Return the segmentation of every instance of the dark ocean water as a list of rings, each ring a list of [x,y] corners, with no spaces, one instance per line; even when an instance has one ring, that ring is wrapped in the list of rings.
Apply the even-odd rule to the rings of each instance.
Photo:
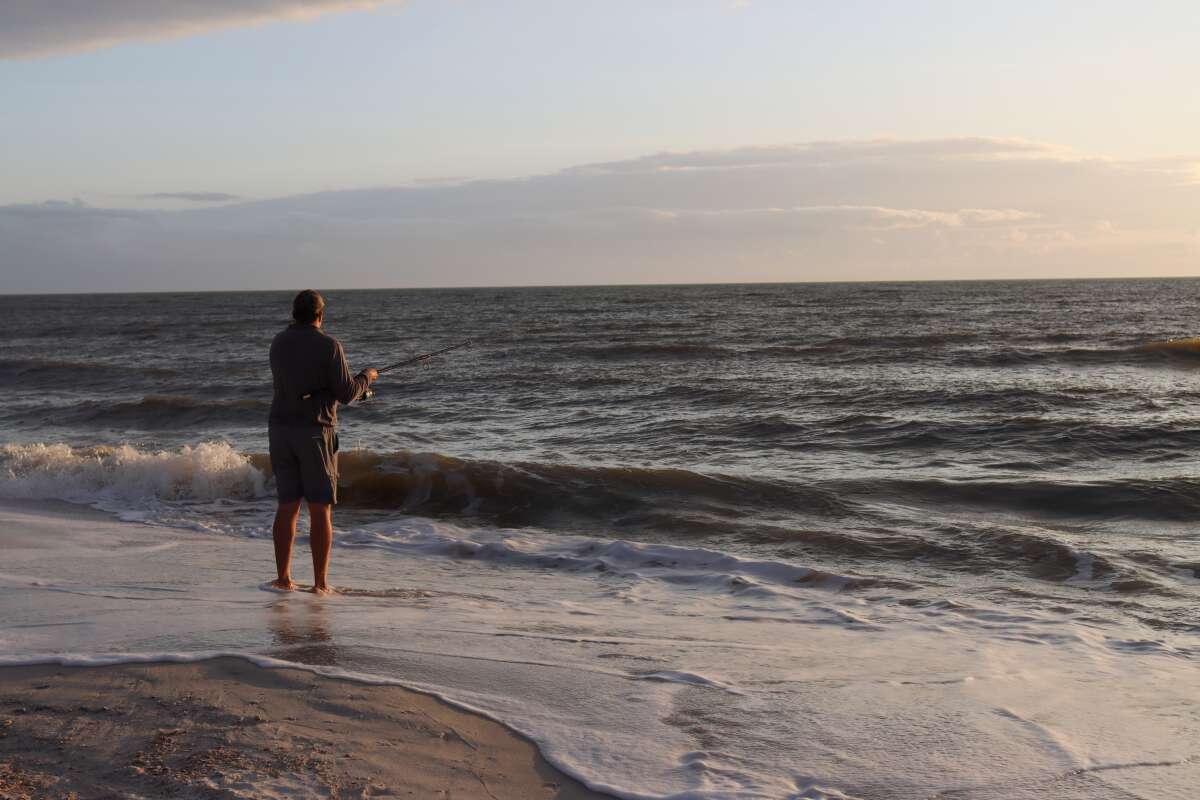
[[[847,575],[860,587],[903,586],[914,605],[946,597],[948,588],[1012,605],[1061,606],[1088,617],[1135,619],[1154,628],[1195,633],[1200,570],[1195,524],[1200,518],[1200,346],[1155,344],[1194,335],[1200,327],[1200,280],[328,291],[327,331],[343,341],[353,368],[377,366],[470,338],[474,347],[383,377],[375,399],[342,410],[342,519],[364,522],[398,513],[517,528],[700,546]],[[0,415],[3,469],[15,480],[29,477],[29,445],[64,443],[77,449],[131,444],[140,453],[222,441],[262,468],[270,387],[266,356],[271,337],[287,323],[291,292],[0,297],[7,332],[0,342],[0,380],[8,390]],[[82,451],[111,460],[111,450]]]

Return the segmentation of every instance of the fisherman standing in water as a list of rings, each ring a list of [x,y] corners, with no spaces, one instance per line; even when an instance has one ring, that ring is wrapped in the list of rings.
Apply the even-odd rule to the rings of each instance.
[[[325,302],[318,292],[304,289],[293,300],[292,318],[296,321],[275,337],[270,348],[270,362],[273,378],[273,396],[269,418],[269,451],[279,502],[272,529],[278,577],[271,585],[284,591],[297,588],[290,575],[291,556],[302,499],[307,501],[310,523],[310,540],[314,571],[314,594],[333,593],[326,577],[332,542],[332,506],[336,503],[338,448],[336,429],[338,403],[348,404],[363,396],[379,373],[371,367],[352,377],[340,342],[321,331]]]

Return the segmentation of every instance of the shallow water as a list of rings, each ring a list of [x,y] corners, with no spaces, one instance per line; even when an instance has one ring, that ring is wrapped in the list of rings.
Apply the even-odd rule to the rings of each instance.
[[[61,562],[33,559],[0,568],[8,653],[237,650],[400,679],[482,709],[536,737],[553,760],[593,784],[644,797],[1188,797],[1196,778],[1199,563],[1193,522],[1200,513],[1195,345],[1154,343],[1192,335],[1200,281],[745,286],[330,293],[330,332],[342,339],[356,369],[471,337],[475,347],[379,383],[380,397],[343,411],[343,484],[333,581],[355,590],[329,603],[259,591],[269,568],[270,481],[264,469],[267,344],[289,302],[284,294],[0,298],[13,335],[0,342],[0,375],[14,391],[0,418],[0,498],[62,498],[97,505],[138,523]],[[155,578],[119,559],[89,560],[120,543],[144,548]]]
[[[880,798],[1189,797],[1199,773],[1194,657],[1055,609],[1035,614],[980,602],[916,602],[903,590],[849,591],[827,578],[701,551],[450,526],[413,517],[346,533],[335,555],[335,575],[353,583],[333,599],[259,589],[270,570],[269,541],[229,535],[94,521],[71,523],[26,510],[1,514],[4,531],[29,530],[23,541],[8,540],[0,600],[6,612],[0,643],[10,660],[54,653],[122,658],[127,652],[173,658],[208,652],[238,652],[399,681],[482,711],[533,737],[552,761],[593,785],[631,797],[761,798]]]

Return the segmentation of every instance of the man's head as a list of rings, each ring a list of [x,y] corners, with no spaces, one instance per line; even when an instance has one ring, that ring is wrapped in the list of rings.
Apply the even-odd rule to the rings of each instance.
[[[323,317],[323,310],[325,306],[325,302],[322,296],[314,290],[307,289],[298,293],[293,301],[292,316],[295,321],[300,324],[314,324],[319,327]]]

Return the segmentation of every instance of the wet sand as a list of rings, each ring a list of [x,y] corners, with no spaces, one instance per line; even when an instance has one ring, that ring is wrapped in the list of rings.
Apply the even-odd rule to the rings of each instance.
[[[375,686],[321,676],[301,669],[266,669],[236,658],[219,658],[193,663],[130,664],[92,667],[24,666],[0,668],[0,798],[273,798],[296,797],[367,798],[479,798],[483,800],[600,800],[608,796],[592,792],[547,764],[532,744],[492,720],[451,707],[435,698],[395,686]]]

